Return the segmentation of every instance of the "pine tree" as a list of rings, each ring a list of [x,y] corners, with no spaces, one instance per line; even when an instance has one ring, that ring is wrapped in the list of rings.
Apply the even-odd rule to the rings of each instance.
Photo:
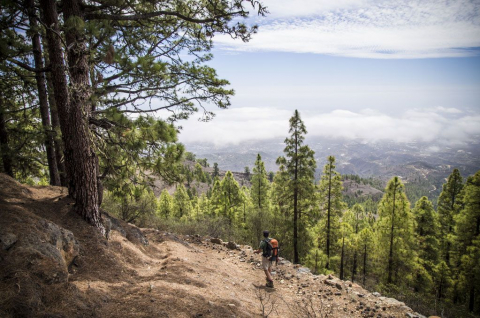
[[[270,223],[270,228],[273,233],[277,233],[277,239],[282,245],[282,255],[288,259],[293,259],[293,219],[291,213],[291,195],[289,191],[289,178],[284,165],[280,165],[279,170],[275,176],[269,194],[271,205],[270,209],[272,217]],[[255,236],[257,237],[257,241],[261,241],[261,228],[259,228],[258,232]]]
[[[251,177],[250,169],[247,165],[244,169],[244,172],[246,180],[250,181],[250,175]]]
[[[214,115],[203,106],[209,102],[223,109],[230,105],[229,97],[234,91],[224,88],[229,82],[217,78],[216,71],[204,64],[211,59],[211,39],[216,34],[225,34],[247,41],[256,30],[257,26],[249,27],[240,22],[232,23],[233,18],[248,17],[243,1],[235,0],[227,6],[223,1],[203,2],[163,1],[154,3],[147,1],[86,6],[79,0],[66,0],[61,3],[61,17],[57,11],[57,0],[40,0],[43,21],[48,27],[46,34],[49,56],[52,66],[52,76],[55,99],[59,115],[65,150],[65,161],[70,194],[75,200],[76,211],[87,221],[104,232],[104,228],[100,220],[101,180],[109,171],[100,172],[99,161],[107,161],[111,158],[101,158],[102,152],[96,149],[96,144],[109,143],[108,130],[120,125],[110,117],[118,113],[137,113],[141,118],[147,113],[154,114],[158,111],[175,108],[171,120],[185,119],[199,108],[205,110],[201,119],[208,120]],[[147,109],[138,106],[155,98],[160,99],[159,107]],[[267,12],[262,5],[255,1],[248,1],[262,16]],[[64,60],[62,40],[66,42],[68,65],[68,73]],[[192,53],[193,60],[184,61],[181,56],[185,52]],[[162,165],[159,158],[159,164],[144,168],[153,172]],[[152,145],[145,153],[154,150],[161,150]],[[69,74],[69,84],[65,77]],[[165,173],[170,169],[161,169]]]
[[[173,203],[173,199],[166,189],[163,189],[161,193],[159,199],[157,214],[161,217],[167,219],[172,216],[173,216],[173,207],[174,209]]]
[[[221,190],[221,201],[222,207],[220,207],[220,215],[222,215],[228,219],[231,225],[233,224],[237,217],[237,214],[241,204],[241,198],[240,187],[238,183],[233,176],[232,172],[228,171],[225,175],[220,184]]]
[[[424,196],[416,202],[413,212],[415,220],[415,234],[418,257],[417,272],[414,285],[415,291],[419,291],[421,290],[428,291],[432,285],[437,263],[439,259],[439,243],[437,238],[439,226],[438,216],[433,207],[433,204]]]
[[[361,248],[363,256],[362,257],[362,271],[363,277],[362,281],[364,288],[366,285],[367,272],[369,274],[369,269],[368,267],[369,261],[372,257],[374,244],[374,233],[369,223],[366,223],[366,227],[359,233],[359,239],[362,244]]]
[[[333,242],[336,242],[339,236],[338,230],[340,225],[339,222],[342,215],[342,210],[346,207],[342,200],[342,188],[341,176],[335,170],[335,157],[329,155],[328,161],[324,168],[322,177],[320,181],[318,194],[320,202],[321,222],[322,232],[325,233],[325,238],[321,240],[327,258],[326,269],[330,269],[330,257],[333,255],[332,250]]]
[[[267,177],[267,173],[265,169],[264,163],[261,158],[260,154],[257,154],[257,158],[255,162],[253,170],[253,174],[251,178],[251,198],[255,205],[259,209],[268,208],[269,203],[268,196],[269,191],[270,187],[270,184]]]
[[[361,246],[360,232],[367,226],[366,214],[362,206],[356,203],[351,209],[351,217],[349,218],[344,217],[345,221],[349,222],[353,230],[351,241],[352,241],[353,253],[352,268],[352,272],[351,281],[354,282],[355,280],[355,275],[357,274],[358,262],[358,256],[360,251],[363,246]]]
[[[305,136],[307,132],[306,128],[297,109],[294,113],[290,120],[290,137],[285,139],[286,146],[284,150],[285,156],[277,158],[277,164],[286,166],[284,172],[288,178],[288,192],[290,195],[290,205],[293,211],[293,259],[294,263],[299,263],[300,259],[299,246],[299,229],[306,235],[305,221],[300,222],[302,216],[308,216],[315,204],[315,195],[314,176],[316,165],[314,157],[314,153],[304,142]],[[302,246],[307,246],[308,242],[305,237],[301,237]],[[305,255],[307,251],[304,251]]]
[[[405,279],[405,283],[408,281],[410,270],[415,257],[413,246],[413,229],[414,221],[410,209],[410,204],[405,193],[404,186],[399,177],[393,177],[387,184],[384,195],[379,204],[379,219],[377,223],[378,247],[380,259],[387,260],[386,277],[385,282],[388,284],[394,283],[395,284],[399,283],[398,278],[401,277]]]
[[[452,236],[455,225],[454,221],[455,217],[458,213],[458,209],[456,207],[458,197],[463,187],[463,180],[458,169],[454,169],[443,186],[442,191],[438,199],[438,211],[440,226],[440,231],[441,257],[449,266],[450,262],[450,257],[452,241]]]
[[[41,116],[44,133],[44,143],[46,151],[49,172],[50,184],[53,185],[60,186],[60,177],[55,153],[53,136],[50,132],[52,128],[51,127],[45,76],[45,72],[35,72],[35,77],[37,86],[39,107]],[[35,69],[43,69],[44,67],[42,52],[43,49],[41,44],[39,28],[36,9],[34,0],[25,0],[25,6],[28,17],[30,28],[29,32],[31,36],[33,57],[34,57],[34,65]]]
[[[461,198],[461,208],[459,212],[455,217],[456,224],[455,229],[455,243],[461,266],[459,276],[460,286],[467,299],[468,309],[473,312],[480,313],[480,219],[480,170],[473,177],[469,177],[462,191]]]
[[[441,259],[449,269],[445,271],[442,265],[441,268],[442,277],[438,280],[439,284],[437,287],[440,299],[446,297],[447,291],[452,287],[449,283],[453,284],[453,297],[455,303],[456,301],[458,280],[454,276],[457,276],[460,259],[457,257],[456,261],[452,261],[452,251],[453,237],[455,225],[455,218],[459,211],[459,198],[463,188],[463,179],[458,169],[454,169],[443,186],[438,201],[438,213],[440,226],[439,230],[440,254]],[[442,276],[446,273],[453,275],[453,276]]]
[[[197,203],[198,205],[199,214],[203,217],[206,216],[212,216],[212,212],[213,208],[212,208],[210,199],[205,195],[207,194],[202,194],[199,199]]]
[[[340,247],[340,255],[339,276],[340,280],[344,280],[346,276],[345,271],[346,264],[348,263],[346,254],[353,249],[352,239],[354,239],[353,233],[354,235],[354,230],[349,222],[345,221],[340,223],[339,234],[338,244]],[[354,218],[352,211],[347,211],[345,214],[346,219],[350,219]]]
[[[184,219],[190,216],[193,208],[191,204],[190,199],[185,188],[183,184],[179,184],[174,194],[173,199],[173,214],[175,218],[179,219],[183,218]]]
[[[219,176],[219,172],[218,163],[215,162],[213,168],[214,169],[213,172],[212,177],[214,178]]]

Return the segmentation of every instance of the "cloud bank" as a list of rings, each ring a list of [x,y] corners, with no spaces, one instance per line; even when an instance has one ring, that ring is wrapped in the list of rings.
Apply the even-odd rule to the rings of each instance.
[[[467,143],[479,138],[480,132],[480,114],[465,113],[455,108],[448,108],[439,107],[429,109],[415,110],[408,110],[396,117],[370,109],[354,112],[346,110],[336,110],[328,113],[300,112],[308,131],[308,137],[314,136],[332,138],[361,139],[369,141],[391,140],[398,142],[405,142],[420,141],[447,145]],[[212,122],[204,123],[192,119],[185,123],[180,135],[180,141],[188,144],[210,142],[217,146],[222,146],[230,144],[240,144],[244,142],[277,139],[281,141],[288,136],[288,120],[293,115],[293,111],[271,108],[262,108],[246,107],[220,111]]]
[[[476,56],[480,51],[473,48],[480,48],[480,2],[465,0],[448,1],[444,0],[408,0],[386,1],[347,0],[329,1],[300,0],[296,1],[274,0],[265,2],[272,14],[266,18],[257,20],[260,30],[249,43],[241,43],[226,36],[218,36],[215,41],[218,47],[227,50],[254,51],[274,51],[325,54],[339,56],[367,58],[431,58]]]

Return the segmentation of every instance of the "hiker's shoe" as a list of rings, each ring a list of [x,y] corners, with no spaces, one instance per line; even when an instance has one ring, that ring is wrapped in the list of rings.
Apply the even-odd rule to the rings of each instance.
[[[274,287],[273,282],[274,281],[267,281],[266,286],[272,288]]]

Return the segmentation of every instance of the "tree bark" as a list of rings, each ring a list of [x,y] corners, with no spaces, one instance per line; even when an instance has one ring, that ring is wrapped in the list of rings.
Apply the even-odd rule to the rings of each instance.
[[[67,142],[65,142],[66,152],[71,152],[71,165],[76,173],[70,175],[73,180],[76,203],[76,211],[89,223],[98,228],[105,235],[105,229],[100,219],[98,181],[98,161],[90,139],[89,118],[91,111],[89,100],[91,95],[89,79],[88,50],[84,30],[77,27],[68,27],[65,33],[69,70],[69,76],[71,84],[70,95],[70,105],[66,120],[66,128]],[[79,0],[65,0],[62,8],[66,25],[75,21],[84,21],[81,3]]]
[[[68,56],[70,88],[69,92],[66,80],[62,50],[59,34],[58,17],[56,10],[56,2],[52,0],[40,0],[41,7],[44,13],[45,24],[52,27],[47,33],[50,60],[52,65],[52,73],[56,103],[59,115],[65,149],[65,161],[68,180],[69,193],[75,200],[75,209],[78,214],[89,223],[96,227],[105,235],[105,230],[100,218],[97,172],[97,159],[92,147],[89,134],[88,119],[90,112],[88,100],[90,96],[88,72],[87,51],[84,34],[77,28],[67,28],[65,39],[68,49]],[[83,20],[80,2],[75,0],[65,0],[62,7],[66,24],[75,20]]]
[[[48,103],[50,107],[50,112],[52,128],[54,132],[54,147],[56,160],[60,179],[61,186],[68,187],[64,158],[64,149],[61,130],[59,117],[54,94],[53,81],[51,72],[47,72],[46,75],[47,91],[48,99]],[[45,65],[50,65],[50,60],[47,52],[44,52]],[[45,40],[44,47],[48,47]]]
[[[329,171],[329,183],[328,192],[327,213],[327,231],[326,248],[327,258],[326,269],[329,269],[330,265],[330,230],[331,224],[330,226],[331,210],[331,182],[332,184],[331,178],[332,168],[330,162]]]
[[[4,172],[8,175],[13,178],[14,176],[13,171],[13,167],[11,155],[11,150],[8,144],[8,132],[6,128],[6,123],[4,113],[5,109],[3,97],[0,94],[0,151],[2,155],[3,167]]]
[[[344,280],[344,236],[342,239],[341,260],[340,269],[340,279],[343,280]]]
[[[365,243],[364,251],[363,268],[363,287],[365,287],[366,280],[367,264],[367,246]]]
[[[393,260],[393,252],[394,232],[394,223],[396,202],[396,184],[394,189],[393,196],[393,204],[391,220],[391,225],[390,242],[390,246],[388,264],[388,274],[387,283],[392,283]]]
[[[294,264],[299,264],[298,241],[298,220],[299,216],[298,205],[298,141],[297,136],[298,132],[295,130],[295,159],[294,182],[294,218],[293,222],[294,230],[293,236],[294,258]]]
[[[57,165],[54,148],[54,142],[51,131],[50,117],[49,114],[47,93],[45,83],[45,74],[42,72],[36,72],[35,75],[37,86],[39,103],[43,129],[44,133],[44,139],[47,156],[50,180],[50,185],[60,186],[60,178]],[[25,7],[28,14],[30,26],[30,30],[32,33],[32,45],[35,69],[42,69],[43,67],[42,50],[39,33],[34,0],[25,0]]]

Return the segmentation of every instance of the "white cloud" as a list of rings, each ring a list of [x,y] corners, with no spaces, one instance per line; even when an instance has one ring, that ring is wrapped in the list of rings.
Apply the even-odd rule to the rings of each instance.
[[[182,124],[184,128],[181,132],[180,136],[180,140],[185,143],[204,142],[210,142],[217,146],[228,144],[238,144],[246,141],[255,140],[264,140],[274,138],[285,135],[285,131],[288,131],[288,119],[291,115],[291,111],[282,110],[271,108],[259,108],[248,107],[244,108],[234,108],[227,110],[218,111],[214,120],[207,123],[197,121],[195,118],[190,119],[188,123]]]
[[[272,1],[266,3],[272,14],[270,18],[259,20],[260,30],[249,43],[241,43],[226,36],[216,37],[216,44],[227,50],[264,51],[280,51],[304,53],[314,53],[365,58],[423,58],[472,56],[478,54],[470,49],[480,46],[480,2],[464,0],[452,1],[426,0],[415,1],[405,0],[379,2],[373,1],[322,1],[305,0],[301,1]]]
[[[433,110],[408,110],[399,116],[392,116],[368,109],[357,112],[338,110],[326,113],[320,113],[312,111],[300,112],[308,131],[308,136],[316,136],[334,138],[361,139],[370,141],[389,140],[400,142],[420,141],[447,144],[455,144],[464,143],[480,136],[480,114],[466,114],[452,118],[441,109]],[[282,139],[288,136],[288,120],[292,115],[292,111],[272,108],[262,108],[246,107],[221,111],[213,121],[208,123],[203,123],[192,120],[184,125],[184,129],[180,135],[180,141],[187,143],[204,142],[209,141],[216,145],[236,144],[256,140]]]

